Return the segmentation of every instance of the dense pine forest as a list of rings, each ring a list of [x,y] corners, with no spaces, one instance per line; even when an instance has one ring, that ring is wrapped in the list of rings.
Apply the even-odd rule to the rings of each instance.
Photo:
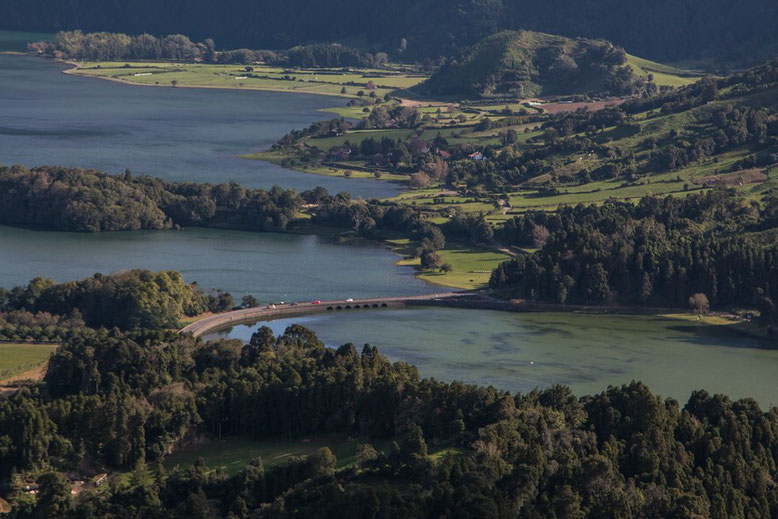
[[[541,211],[527,213],[509,220],[497,233],[500,240],[531,249],[537,247],[538,252],[523,255],[498,267],[492,275],[491,287],[501,289],[510,288],[515,296],[557,303],[599,304],[618,303],[683,307],[691,294],[705,293],[713,305],[759,307],[765,324],[778,324],[778,312],[773,301],[778,300],[778,252],[775,247],[775,212],[778,202],[772,197],[762,210],[756,203],[740,200],[731,192],[721,190],[684,198],[644,199],[638,204],[610,202],[600,206],[590,205],[564,208],[552,213]]]
[[[744,3],[694,1],[683,3],[668,1],[645,3],[606,1],[569,1],[504,0],[448,2],[441,0],[406,0],[365,4],[347,0],[323,3],[306,0],[285,1],[265,0],[259,3],[247,0],[231,0],[215,5],[201,0],[150,2],[143,0],[116,2],[89,0],[62,2],[54,0],[8,0],[0,6],[0,28],[51,31],[79,29],[90,31],[108,31],[138,34],[146,32],[159,35],[181,33],[199,39],[214,38],[221,48],[288,48],[301,43],[329,41],[356,42],[377,52],[381,51],[416,59],[455,55],[483,38],[501,30],[528,29],[571,37],[605,38],[638,55],[665,61],[712,58],[743,64],[757,62],[771,56],[778,48],[774,24],[777,15],[775,3],[764,0],[750,0]]]

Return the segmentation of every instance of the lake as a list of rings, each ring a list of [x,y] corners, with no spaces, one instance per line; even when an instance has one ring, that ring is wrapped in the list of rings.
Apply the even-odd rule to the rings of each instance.
[[[294,321],[311,327],[332,347],[347,342],[375,344],[391,358],[416,364],[423,376],[485,384],[520,392],[557,383],[570,385],[577,394],[596,393],[611,385],[642,379],[656,392],[685,402],[693,389],[702,388],[736,397],[753,396],[764,406],[778,402],[778,351],[766,349],[759,341],[690,323],[646,316],[602,316],[567,314],[525,314],[433,308],[326,314],[270,322],[277,334]],[[399,187],[385,182],[315,176],[287,170],[267,163],[237,159],[238,154],[264,149],[289,130],[328,116],[317,110],[341,101],[314,96],[278,93],[138,87],[61,74],[62,65],[36,58],[0,55],[0,163],[61,164],[122,172],[126,168],[170,179],[215,182],[234,180],[251,187],[279,185],[300,190],[322,185],[332,192],[345,190],[367,197],[394,195]],[[223,288],[238,297],[250,292],[262,302],[423,294],[442,290],[414,279],[412,269],[394,266],[397,257],[378,244],[341,245],[316,236],[197,229],[97,234],[58,233],[0,227],[0,286],[11,287],[39,275],[62,281],[131,268],[174,269],[207,288]],[[240,326],[227,335],[246,340],[256,327]]]
[[[170,269],[180,271],[187,282],[197,281],[204,288],[221,288],[239,297],[245,294],[255,295],[261,302],[341,298],[357,298],[413,295],[441,291],[415,278],[413,268],[394,265],[399,257],[381,245],[372,243],[342,245],[320,236],[270,233],[257,233],[196,228],[177,231],[137,231],[129,232],[77,233],[37,231],[0,226],[0,287],[10,287],[22,284],[37,276],[49,277],[59,282],[87,277],[97,272],[108,273],[126,269],[141,268],[156,270]]]
[[[600,393],[610,385],[618,385],[639,379],[661,396],[675,398],[684,404],[695,388],[726,394],[732,398],[753,397],[764,407],[778,405],[778,351],[762,341],[717,327],[653,316],[590,315],[567,313],[526,313],[440,308],[410,309],[406,308],[329,313],[271,321],[248,326],[239,326],[211,337],[232,337],[247,341],[260,324],[267,324],[277,335],[294,322],[313,329],[327,345],[335,347],[350,341],[359,346],[369,342],[393,360],[402,360],[418,366],[421,376],[446,381],[457,380],[521,392],[557,384],[569,385],[577,395]]]
[[[274,184],[303,191],[321,185],[333,193],[345,191],[368,198],[393,196],[401,191],[399,184],[368,179],[349,179],[301,173],[262,161],[239,159],[238,155],[265,150],[291,129],[306,127],[315,121],[335,117],[318,110],[347,103],[342,98],[270,92],[135,86],[59,73],[67,66],[48,60],[27,56],[0,55],[0,164],[81,166],[120,174],[128,168],[137,174],[144,173],[174,181],[225,182],[232,180],[249,187],[271,188]]]

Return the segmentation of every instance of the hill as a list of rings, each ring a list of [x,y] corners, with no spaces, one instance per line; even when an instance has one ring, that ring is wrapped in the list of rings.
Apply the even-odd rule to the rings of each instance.
[[[637,89],[645,87],[647,81],[635,73],[628,63],[627,53],[623,49],[603,40],[575,39],[529,31],[504,31],[484,39],[458,58],[450,61],[418,88],[426,94],[441,96],[478,97],[527,97],[552,94],[576,94],[587,93],[612,95],[631,94]]]

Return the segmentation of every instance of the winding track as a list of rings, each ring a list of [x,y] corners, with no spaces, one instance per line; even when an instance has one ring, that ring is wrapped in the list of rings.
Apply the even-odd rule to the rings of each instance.
[[[281,304],[235,310],[207,317],[190,324],[180,330],[180,333],[190,333],[197,337],[232,326],[281,317],[287,317],[332,311],[374,308],[401,307],[410,304],[418,305],[427,303],[432,304],[436,302],[445,303],[452,303],[464,297],[484,297],[472,292],[448,292],[442,293],[405,297],[394,297],[363,299],[348,301],[341,300],[321,301],[317,304],[310,302],[293,305],[289,304]]]

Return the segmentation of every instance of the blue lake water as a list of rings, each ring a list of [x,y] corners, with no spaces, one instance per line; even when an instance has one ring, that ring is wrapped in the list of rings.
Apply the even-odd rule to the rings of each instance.
[[[59,73],[66,67],[53,61],[27,56],[0,55],[0,164],[49,165],[79,166],[120,173],[127,169],[175,181],[220,182],[235,181],[246,186],[268,188],[275,185],[302,190],[323,186],[333,193],[345,191],[367,199],[393,196],[401,190],[396,183],[367,179],[349,179],[308,174],[289,170],[266,162],[237,158],[242,154],[265,150],[291,129],[301,129],[315,121],[334,117],[319,109],[345,104],[345,100],[322,96],[269,92],[135,86]]]

